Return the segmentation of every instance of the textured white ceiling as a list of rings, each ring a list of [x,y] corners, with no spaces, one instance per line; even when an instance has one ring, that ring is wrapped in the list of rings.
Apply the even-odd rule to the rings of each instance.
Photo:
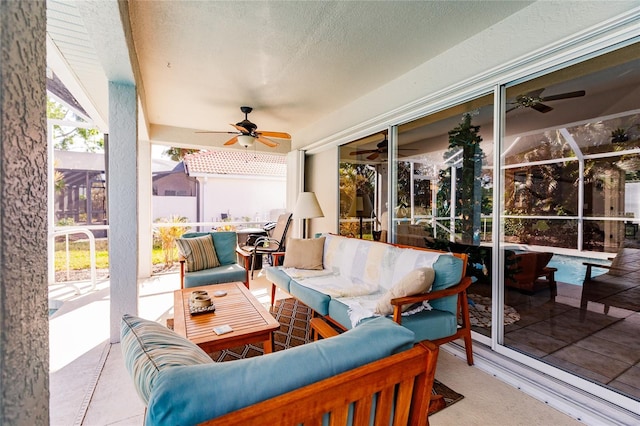
[[[242,105],[254,106],[255,111],[250,117],[264,130],[286,131],[292,134],[331,111],[401,75],[522,7],[524,3],[510,2],[201,2],[166,2],[133,2],[130,7],[133,37],[147,96],[148,118],[152,123],[208,130],[227,130],[229,121],[235,123],[243,117],[238,108]]]
[[[350,102],[393,80],[523,8],[532,2],[472,1],[359,2],[203,1],[136,1],[128,2],[133,47],[141,78],[139,82],[147,123],[158,133],[178,140],[177,129],[200,130],[234,130],[228,125],[244,118],[239,109],[241,105],[253,106],[254,111],[249,117],[261,130],[284,131],[296,138],[296,133]],[[100,69],[94,65],[97,50],[104,73],[121,68],[123,55],[113,52],[113,43],[105,42],[108,27],[101,27],[99,18],[103,13],[109,17],[109,28],[117,11],[117,2],[80,2],[49,0],[49,33],[64,55],[68,52],[73,63],[81,72],[77,77],[89,91],[98,86],[95,75]],[[190,144],[218,145],[227,139],[228,135],[197,135],[183,141]],[[95,91],[95,102],[107,105],[104,87]],[[81,20],[85,21],[89,39],[79,29]]]

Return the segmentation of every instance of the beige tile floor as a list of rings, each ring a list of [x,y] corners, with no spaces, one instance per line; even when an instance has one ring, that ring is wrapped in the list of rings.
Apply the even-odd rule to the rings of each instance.
[[[109,287],[107,281],[98,284],[96,291],[88,292],[88,283],[82,284],[83,294],[76,296],[71,288],[58,285],[50,287],[50,298],[64,302],[50,320],[50,344],[51,362],[50,385],[51,390],[50,411],[50,424],[54,426],[81,425],[101,426],[106,425],[143,426],[144,407],[137,395],[123,363],[119,345],[108,345]],[[465,396],[463,400],[429,418],[431,425],[576,425],[580,423],[540,401],[536,400],[476,368],[467,366],[465,361],[441,350],[438,362],[436,378]],[[140,283],[139,316],[163,322],[172,315],[172,292],[179,287],[176,273],[151,278]],[[269,299],[268,284],[261,274],[256,274],[256,279],[251,282],[251,289],[258,298],[268,304]],[[286,293],[279,293],[277,297],[287,297]]]
[[[558,295],[550,299],[548,292],[542,291],[529,296],[512,290],[505,295],[505,303],[516,308],[521,317],[520,321],[505,328],[505,345],[534,356],[550,364],[572,372],[636,399],[640,399],[640,382],[637,378],[640,370],[640,341],[636,338],[640,332],[640,286],[638,279],[626,277],[624,288],[612,288],[609,282],[591,282],[601,294],[596,301],[591,301],[581,310],[581,300],[585,292],[575,292],[580,286],[558,283]],[[622,302],[613,302],[605,315],[602,300],[613,300],[606,292],[615,292]]]

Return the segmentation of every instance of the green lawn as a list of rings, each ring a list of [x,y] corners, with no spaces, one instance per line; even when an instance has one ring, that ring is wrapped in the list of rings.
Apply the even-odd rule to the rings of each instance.
[[[69,259],[70,269],[75,270],[90,269],[90,255],[89,242],[85,240],[80,241],[69,242]],[[108,260],[108,242],[105,240],[96,240],[96,268],[101,269],[107,269],[109,265]],[[55,271],[66,270],[66,261],[65,242],[56,242],[55,251]],[[152,256],[153,264],[164,264],[164,254],[161,248],[154,248]],[[176,250],[174,259],[177,260],[177,250]]]

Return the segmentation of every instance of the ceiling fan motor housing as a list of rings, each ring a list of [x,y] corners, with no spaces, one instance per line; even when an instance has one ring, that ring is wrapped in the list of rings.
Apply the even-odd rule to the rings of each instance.
[[[243,120],[243,121],[236,123],[237,126],[241,126],[242,127],[248,131],[248,133],[253,135],[256,129],[257,129],[257,125],[251,122],[247,119]]]

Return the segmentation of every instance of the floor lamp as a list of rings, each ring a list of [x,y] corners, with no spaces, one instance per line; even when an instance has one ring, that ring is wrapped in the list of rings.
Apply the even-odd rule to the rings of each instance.
[[[303,219],[303,238],[306,238],[307,223],[307,219],[313,218],[324,217],[324,215],[314,192],[301,192],[298,197],[292,216],[293,219]]]

